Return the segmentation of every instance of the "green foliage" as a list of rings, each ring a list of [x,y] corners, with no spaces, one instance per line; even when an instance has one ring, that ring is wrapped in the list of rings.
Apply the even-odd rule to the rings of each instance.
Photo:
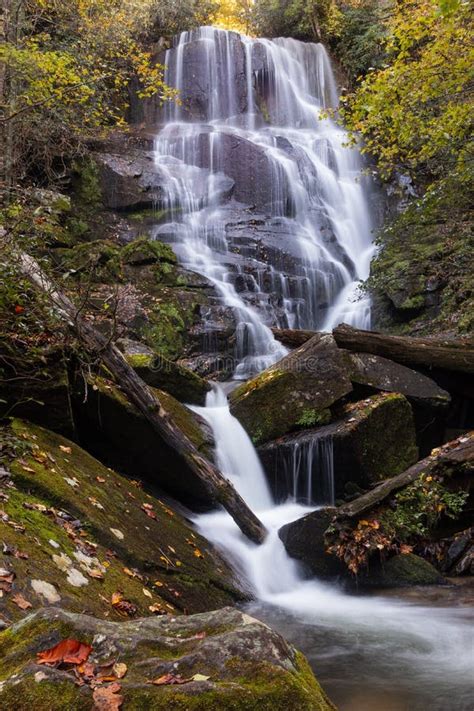
[[[340,13],[334,0],[256,0],[253,13],[254,18],[253,22],[256,33],[271,37],[284,36],[291,36],[302,40],[319,41],[336,33],[340,17]]]
[[[470,98],[470,83],[473,77],[474,53],[470,39],[472,35],[473,25],[469,4],[461,0],[453,0],[441,7],[433,0],[404,0],[395,5],[386,23],[387,37],[386,43],[387,63],[370,71],[360,84],[356,92],[346,99],[342,117],[352,131],[362,135],[364,140],[363,151],[373,156],[383,177],[389,177],[398,170],[430,180],[451,169],[465,159],[472,123],[472,102]]]
[[[360,519],[355,526],[340,523],[330,526],[326,532],[327,550],[344,561],[350,571],[355,574],[368,565],[370,556],[375,553],[382,555],[391,554],[408,553],[432,532],[442,515],[455,519],[459,516],[468,498],[468,491],[451,491],[445,486],[441,477],[422,474],[418,479],[398,492],[388,506],[372,511],[368,519]]]
[[[152,31],[149,33],[156,39],[156,35],[161,36],[169,37],[185,30],[190,30],[201,25],[209,24],[222,3],[217,0],[150,0],[150,15],[152,19]]]
[[[468,497],[468,493],[463,491],[452,492],[443,485],[442,481],[434,477],[422,475],[412,484],[396,494],[393,508],[386,508],[380,518],[381,525],[387,535],[402,543],[413,543],[416,539],[427,536],[437,523],[442,514],[454,519],[460,514]]]
[[[69,0],[65,3],[58,3],[54,0],[29,0],[26,13],[17,0],[12,0],[13,5],[18,4],[18,11],[10,13],[7,25],[6,40],[0,50],[0,59],[5,67],[5,80],[2,87],[5,112],[4,137],[9,152],[5,164],[8,183],[32,173],[47,178],[58,177],[64,173],[64,161],[79,151],[83,139],[104,128],[123,125],[128,105],[128,86],[133,79],[137,82],[139,96],[146,97],[157,94],[168,100],[175,95],[163,83],[163,69],[143,47],[139,39],[152,22],[153,0]]]
[[[381,5],[375,0],[363,0],[359,3],[343,2],[339,7],[340,12],[333,36],[329,38],[337,58],[347,75],[350,85],[354,84],[356,80],[374,68],[380,68],[385,58],[385,42],[386,32],[383,20],[384,15]]]
[[[318,411],[314,409],[305,409],[296,423],[298,426],[305,427],[309,427],[326,424],[330,421],[331,416],[329,410]]]

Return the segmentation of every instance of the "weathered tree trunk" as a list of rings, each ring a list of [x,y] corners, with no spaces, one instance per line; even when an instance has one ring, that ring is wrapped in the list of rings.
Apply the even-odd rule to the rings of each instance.
[[[424,338],[386,335],[378,332],[360,330],[347,325],[343,324],[333,330],[333,335],[339,347],[356,352],[364,352],[381,356],[408,366],[421,366],[470,374],[474,374],[474,342],[466,338],[460,338],[453,340],[438,338]],[[285,329],[272,329],[276,339],[290,347],[299,347],[316,333],[312,331]]]
[[[339,507],[335,512],[337,518],[354,518],[360,516],[369,510],[377,506],[385,500],[393,493],[413,482],[422,474],[431,474],[445,472],[449,470],[459,470],[464,466],[467,475],[471,482],[474,471],[474,433],[471,433],[445,445],[426,458],[418,462],[402,473],[380,484],[373,489],[349,503]]]
[[[414,365],[437,368],[474,374],[474,341],[467,339],[450,340],[441,338],[428,338],[393,336],[370,331],[364,331],[343,324],[334,329],[333,334],[338,346],[353,351],[366,352],[382,356],[406,365]]]
[[[156,396],[125,360],[121,352],[85,319],[68,297],[56,289],[40,268],[36,261],[23,253],[17,255],[23,272],[33,284],[50,298],[55,307],[56,312],[73,330],[88,352],[95,356],[99,355],[106,366],[129,399],[145,417],[160,437],[179,454],[194,473],[203,483],[214,500],[225,508],[245,535],[254,542],[261,543],[267,534],[266,529],[231,484],[218,469],[200,454],[192,442],[177,426]]]

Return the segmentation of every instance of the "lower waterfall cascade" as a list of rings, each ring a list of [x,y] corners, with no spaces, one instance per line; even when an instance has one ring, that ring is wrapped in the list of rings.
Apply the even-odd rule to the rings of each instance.
[[[348,147],[348,134],[329,117],[321,118],[321,111],[337,107],[338,93],[328,55],[322,44],[306,43],[287,38],[273,40],[255,39],[209,26],[182,33],[164,57],[166,83],[179,91],[180,101],[164,105],[153,119],[165,124],[156,135],[154,152],[156,169],[163,177],[163,194],[160,205],[167,217],[152,230],[155,238],[170,242],[183,266],[207,278],[236,319],[234,377],[244,380],[280,359],[287,351],[274,339],[270,327],[328,330],[342,321],[362,328],[370,326],[370,299],[358,296],[358,285],[368,277],[373,245],[374,218],[369,201],[374,187],[364,172],[358,147]]]
[[[359,694],[360,705],[345,704],[341,708],[376,711],[395,710],[425,711],[427,696],[434,711],[469,708],[472,689],[470,681],[472,670],[472,621],[466,608],[439,607],[411,604],[389,597],[347,594],[334,584],[307,577],[299,562],[289,557],[277,532],[282,526],[314,510],[317,506],[296,503],[290,492],[287,501],[279,505],[274,504],[255,448],[242,426],[231,414],[222,385],[216,385],[207,397],[206,407],[192,406],[211,426],[216,442],[217,464],[269,530],[267,538],[260,547],[246,539],[230,516],[222,510],[195,516],[197,530],[223,552],[258,601],[250,609],[287,635],[299,624],[302,637],[306,639],[314,628],[315,664],[319,674],[326,661],[332,671],[336,658],[361,666],[363,674],[369,665],[375,670],[369,684],[376,689],[380,686],[380,700],[372,706],[374,693],[364,696],[363,685],[351,687],[341,696],[342,702]],[[457,689],[460,701],[451,707],[453,687]],[[424,687],[423,701],[417,702],[419,686]],[[391,680],[394,685],[391,697],[386,687]],[[355,649],[353,660],[348,649]],[[426,694],[427,685],[431,690],[431,696]],[[330,695],[337,693],[329,688]]]

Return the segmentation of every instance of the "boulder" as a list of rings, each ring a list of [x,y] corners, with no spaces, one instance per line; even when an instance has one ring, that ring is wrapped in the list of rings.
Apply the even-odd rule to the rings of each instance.
[[[87,710],[119,707],[113,699],[120,698],[123,709],[187,709],[195,711],[249,711],[254,708],[281,711],[334,711],[334,707],[322,690],[310,669],[306,659],[268,626],[240,611],[228,607],[210,612],[178,618],[140,619],[132,621],[108,621],[51,607],[37,612],[5,633],[0,643],[4,665],[1,697],[4,711],[28,711],[33,706],[40,711],[61,711],[65,708]],[[37,653],[55,645],[67,637],[92,645],[89,661],[95,670],[92,675],[100,674],[99,665],[118,660],[126,664],[124,676],[112,686],[106,682],[98,687],[89,682],[78,685],[78,676],[70,665],[63,665],[64,670],[37,664]],[[167,675],[184,679],[186,683],[153,685],[152,681]],[[109,694],[109,704],[98,705],[99,696]]]
[[[312,574],[322,579],[349,578],[349,571],[340,558],[326,552],[325,534],[338,509],[329,507],[317,510],[297,520],[285,525],[279,530],[278,534],[290,556],[301,561]]]
[[[253,379],[245,383],[232,392],[230,398],[231,413],[240,421],[255,443],[259,444],[283,435],[297,428],[306,422],[325,424],[331,419],[329,408],[338,400],[353,389],[349,377],[350,371],[346,353],[338,349],[331,334],[318,334],[298,349]]]
[[[138,481],[132,481],[106,467],[73,442],[40,427],[15,419],[11,425],[0,429],[1,440],[5,454],[2,465],[6,474],[0,478],[2,565],[14,574],[10,591],[4,591],[1,616],[8,622],[19,620],[30,612],[52,602],[69,610],[114,619],[121,619],[112,604],[112,594],[119,593],[141,615],[203,611],[232,603],[245,597],[227,564],[186,521],[172,501],[147,494]]]
[[[156,205],[165,196],[164,187],[167,178],[155,167],[153,153],[136,150],[123,155],[111,153],[95,153],[94,158],[99,170],[99,177],[102,194],[102,200],[105,207],[112,209],[127,210]]]
[[[445,581],[436,568],[420,556],[409,553],[396,555],[383,562],[379,561],[370,564],[369,569],[359,574],[357,581],[360,586],[367,588],[386,588],[434,585],[443,584]]]
[[[176,398],[179,402],[200,405],[204,405],[207,393],[211,388],[208,382],[192,371],[185,367],[162,356],[143,344],[127,339],[121,339],[118,344],[125,356],[127,361],[148,385],[162,390]]]
[[[296,496],[303,495],[311,489],[315,503],[327,503],[329,499],[320,497],[325,493],[323,475],[331,477],[334,483],[334,492],[336,499],[343,499],[349,494],[366,489],[380,481],[404,471],[418,459],[413,417],[410,405],[403,395],[383,393],[356,403],[349,403],[342,408],[342,417],[329,425],[308,429],[282,437],[259,447],[258,451],[276,500],[283,500],[294,491],[294,477],[298,480]],[[331,473],[325,471],[325,448],[330,450]],[[308,477],[311,481],[308,487]]]
[[[437,385],[431,378],[407,367],[383,357],[362,352],[350,354],[353,369],[351,375],[351,381],[356,385],[366,388],[385,391],[403,393],[412,404],[417,434],[417,442],[422,456],[428,454],[434,446],[442,442],[451,398],[450,394]]]
[[[178,453],[162,441],[146,420],[128,400],[115,384],[100,377],[96,377],[88,383],[87,396],[83,389],[82,379],[77,381],[77,388],[73,400],[80,442],[99,457],[135,478],[143,478],[196,510],[212,507],[213,503],[207,490]],[[172,413],[175,422],[190,439],[201,453],[209,459],[213,459],[213,441],[210,429],[203,419],[165,392],[157,389],[157,396],[168,412]]]
[[[400,393],[404,395],[412,402],[431,408],[446,408],[449,404],[451,399],[449,394],[428,377],[414,370],[383,357],[367,353],[354,353],[349,355],[353,368],[351,374],[352,383],[369,386],[377,390]]]

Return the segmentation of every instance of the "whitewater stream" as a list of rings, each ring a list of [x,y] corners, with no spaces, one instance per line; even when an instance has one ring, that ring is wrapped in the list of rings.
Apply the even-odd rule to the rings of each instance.
[[[278,529],[317,507],[296,503],[291,495],[286,503],[279,505],[274,503],[255,449],[242,426],[230,413],[224,389],[218,386],[208,395],[206,407],[193,409],[206,419],[214,433],[218,466],[270,531],[263,545],[255,545],[245,538],[229,515],[223,511],[201,515],[196,518],[197,529],[223,552],[258,601],[248,611],[267,622],[306,654],[320,682],[341,711],[469,711],[473,708],[474,616],[472,607],[460,604],[464,600],[450,589],[423,591],[411,603],[397,597],[346,594],[335,585],[307,578],[298,562],[288,556],[278,534]],[[331,476],[324,456],[320,463],[322,476]],[[473,603],[474,589],[465,590],[464,603]],[[298,476],[309,471],[303,458]],[[425,603],[431,596],[437,604]]]
[[[170,243],[183,266],[207,279],[223,308],[231,310],[235,325],[234,380],[245,380],[283,357],[288,351],[274,339],[271,327],[329,330],[342,321],[363,328],[370,327],[370,300],[357,289],[368,276],[373,249],[373,230],[377,223],[373,184],[365,174],[357,146],[349,147],[346,132],[322,110],[337,108],[338,91],[329,59],[323,46],[288,39],[252,39],[234,32],[205,27],[181,34],[164,56],[166,82],[179,91],[180,100],[157,108],[151,121],[160,125],[154,144],[155,169],[166,179],[161,205],[166,215],[154,228],[154,237]],[[224,389],[216,385],[203,408],[192,408],[208,421],[214,433],[218,466],[271,532],[260,547],[245,539],[230,517],[223,510],[196,517],[197,528],[225,554],[256,599],[249,610],[272,625],[305,652],[324,688],[342,711],[461,711],[472,708],[473,637],[466,606],[446,606],[441,599],[430,605],[387,596],[360,596],[346,594],[335,586],[307,578],[297,562],[288,557],[277,532],[281,526],[334,499],[334,475],[330,442],[320,449],[296,450],[289,466],[290,484],[286,503],[275,504],[257,454],[244,429],[230,413]],[[313,492],[310,475],[316,457],[321,479],[318,492]],[[206,328],[212,336],[215,318],[210,310]]]

